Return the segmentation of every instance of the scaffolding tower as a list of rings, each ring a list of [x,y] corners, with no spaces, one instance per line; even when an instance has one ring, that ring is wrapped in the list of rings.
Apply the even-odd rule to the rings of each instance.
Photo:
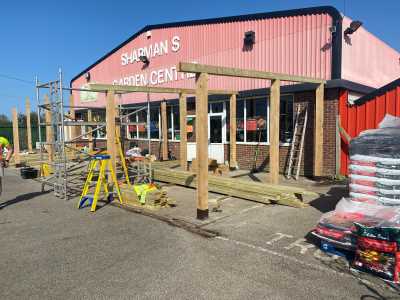
[[[39,83],[37,76],[36,79],[36,96],[38,107],[39,140],[40,148],[40,159],[41,167],[44,162],[44,148],[51,149],[51,151],[47,151],[49,156],[48,164],[52,167],[53,175],[42,181],[42,191],[45,184],[53,185],[54,193],[57,197],[67,198],[67,162],[65,149],[64,104],[62,81],[62,71],[59,69],[57,80],[46,82],[48,83]],[[51,137],[50,141],[42,142],[41,127],[42,126],[50,127],[50,133]],[[40,91],[42,89],[48,89],[47,98],[46,102],[42,101]],[[50,124],[47,123],[48,119],[42,122],[42,115],[50,112],[51,116]]]
[[[41,83],[36,76],[35,83],[38,112],[39,136],[40,162],[40,169],[42,174],[45,165],[48,165],[53,172],[47,176],[40,176],[38,179],[42,186],[42,191],[47,184],[53,189],[55,196],[65,199],[76,196],[81,192],[85,178],[84,173],[88,166],[91,157],[98,153],[92,153],[79,149],[76,144],[83,141],[90,142],[83,137],[92,136],[96,131],[103,130],[106,126],[106,122],[94,121],[93,120],[81,121],[71,117],[71,114],[66,114],[64,110],[87,109],[95,109],[91,107],[64,105],[64,92],[80,91],[93,92],[89,90],[65,87],[62,85],[63,79],[62,70],[59,69],[57,80]],[[139,107],[132,112],[126,113],[127,109],[118,105],[119,111],[118,122],[118,126],[133,125],[142,125],[147,124],[148,132],[150,129],[150,107],[148,102],[147,106]],[[130,122],[128,117],[143,110],[147,110],[147,123]],[[83,126],[91,128],[90,130],[68,138],[66,134],[66,128],[81,127]],[[142,170],[138,170],[129,166],[128,170],[135,175],[145,175],[151,178],[151,174]],[[48,134],[43,142],[41,131],[43,126]],[[79,154],[78,156],[72,159],[70,153]],[[150,144],[150,134],[148,134],[149,144],[149,153],[151,153]],[[47,114],[51,114],[51,119],[43,117]],[[123,147],[123,141],[119,141],[119,147]],[[46,89],[48,93],[41,93],[42,89]],[[45,160],[45,152],[47,152],[48,160]],[[122,139],[124,135],[116,135]]]

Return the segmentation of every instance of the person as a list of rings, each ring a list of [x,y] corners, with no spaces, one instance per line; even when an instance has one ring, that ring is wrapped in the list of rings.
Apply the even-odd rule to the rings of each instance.
[[[2,193],[2,180],[4,176],[4,168],[7,168],[9,164],[9,161],[13,153],[13,148],[12,148],[10,143],[7,138],[0,136],[0,196]],[[6,154],[5,159],[3,154],[4,150],[7,150]]]

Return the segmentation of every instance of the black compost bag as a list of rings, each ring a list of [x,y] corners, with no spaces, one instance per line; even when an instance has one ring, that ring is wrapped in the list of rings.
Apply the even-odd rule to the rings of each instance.
[[[350,156],[359,155],[369,156],[381,158],[387,158],[400,159],[400,132],[399,128],[389,127],[390,128],[385,128],[366,131],[357,137],[351,140],[349,150]],[[376,162],[380,163],[379,158]],[[398,165],[396,162],[392,165]]]
[[[378,224],[374,222],[368,223],[367,222],[363,224],[357,222],[353,222],[356,228],[356,234],[363,237],[367,237],[382,240],[393,242],[397,242],[400,246],[400,227],[393,227],[393,224],[389,223],[385,224],[385,222]]]

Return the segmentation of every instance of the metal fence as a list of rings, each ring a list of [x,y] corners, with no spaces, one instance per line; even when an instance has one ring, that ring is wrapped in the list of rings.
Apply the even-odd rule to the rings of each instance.
[[[23,127],[19,127],[19,139],[20,149],[21,151],[26,150],[28,149],[27,142],[27,128]],[[10,142],[12,145],[13,143],[13,130],[12,126],[0,126],[0,136],[7,138]],[[39,142],[39,131],[37,126],[33,127],[31,127],[32,141],[32,146],[34,150],[36,146],[36,142]],[[46,137],[45,130],[45,126],[42,126],[41,130],[42,136],[42,141],[45,141]]]

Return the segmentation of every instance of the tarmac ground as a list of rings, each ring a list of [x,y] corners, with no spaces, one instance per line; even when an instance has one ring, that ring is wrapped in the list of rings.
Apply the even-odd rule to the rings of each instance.
[[[195,219],[195,190],[171,185],[163,186],[178,204],[175,208],[161,209],[153,213],[166,217],[178,219],[201,228],[219,233],[217,237],[208,238],[150,217],[135,213],[108,204],[91,214],[87,209],[77,210],[75,200],[66,201],[55,197],[50,190],[42,194],[40,184],[31,180],[22,180],[14,169],[7,169],[4,187],[0,200],[0,267],[1,273],[0,298],[7,299],[198,299],[400,299],[399,291],[386,282],[369,275],[351,272],[345,260],[341,258],[327,256],[319,250],[317,241],[310,239],[309,233],[323,213],[332,209],[346,192],[345,186],[325,186],[320,188],[321,196],[309,202],[309,207],[301,209],[275,205],[266,205],[234,198],[223,198],[219,195],[210,194],[210,218],[203,222]]]

